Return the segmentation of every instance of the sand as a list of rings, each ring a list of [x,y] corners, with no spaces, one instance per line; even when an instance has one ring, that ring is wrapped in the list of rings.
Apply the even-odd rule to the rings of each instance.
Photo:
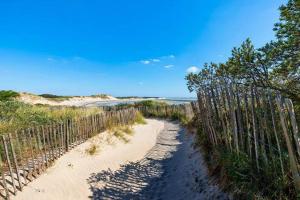
[[[215,181],[208,176],[208,172],[200,150],[194,146],[195,139],[195,135],[188,132],[177,124],[172,122],[165,121],[164,129],[158,136],[156,144],[147,154],[144,158],[136,162],[132,162],[125,165],[116,171],[112,171],[108,170],[99,172],[94,174],[89,178],[89,182],[93,191],[93,199],[128,199],[163,200],[214,200],[212,199],[224,200],[233,199],[221,190],[215,183]]]
[[[51,200],[96,199],[107,200],[114,199],[177,200],[200,200],[198,199],[208,200],[215,199],[224,200],[233,199],[221,191],[214,180],[209,177],[205,163],[200,150],[194,146],[195,139],[195,135],[188,132],[177,123],[166,121],[151,120],[147,119],[148,125],[134,126],[135,134],[131,138],[130,142],[126,144],[115,138],[111,138],[107,132],[99,135],[72,150],[59,159],[55,165],[46,171],[48,172],[42,175],[25,187],[23,192],[19,192],[13,199]],[[101,151],[97,154],[93,156],[87,155],[84,151],[93,144],[101,144]]]
[[[88,180],[93,173],[97,173],[103,170],[115,171],[121,168],[121,166],[131,162],[135,162],[143,158],[150,149],[155,145],[157,136],[164,126],[164,122],[162,121],[148,119],[146,125],[138,125],[134,126],[134,134],[128,138],[131,140],[127,143],[110,136],[112,133],[105,132],[98,135],[73,149],[69,152],[57,160],[53,166],[46,170],[46,172],[30,183],[20,192],[11,199],[22,200],[30,199],[33,200],[60,200],[89,199],[89,197],[93,195]],[[94,155],[90,155],[85,152],[93,144],[99,145],[100,150]]]
[[[39,96],[27,93],[20,93],[20,95],[17,99],[25,103],[32,104],[39,104],[55,106],[84,106],[90,104],[92,104],[98,102],[109,102],[120,101],[116,98],[108,95],[106,98],[96,97],[87,96],[77,97],[71,97],[65,100],[59,101],[57,101],[49,99]]]

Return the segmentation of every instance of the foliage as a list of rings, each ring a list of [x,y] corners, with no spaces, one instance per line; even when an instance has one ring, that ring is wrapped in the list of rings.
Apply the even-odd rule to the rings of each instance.
[[[108,99],[110,97],[106,94],[98,94],[94,95],[91,95],[91,97],[96,97],[104,99]]]
[[[198,122],[200,129],[201,144],[206,151],[205,157],[213,172],[221,174],[221,181],[225,182],[224,187],[237,195],[237,199],[296,199],[296,194],[300,195],[299,188],[299,171],[295,163],[299,164],[299,154],[295,153],[298,149],[298,134],[291,126],[293,115],[299,120],[300,112],[300,10],[300,1],[294,0],[289,0],[287,4],[280,7],[280,22],[274,25],[277,39],[256,50],[250,39],[246,39],[240,46],[232,49],[231,55],[225,63],[205,63],[202,70],[198,74],[191,73],[186,76],[188,90],[197,92],[198,98],[199,117]],[[294,103],[294,112],[291,108],[287,112],[289,99]]]
[[[0,90],[0,101],[4,101],[13,100],[11,99],[15,98],[19,96],[19,93],[16,92],[11,90]]]
[[[160,106],[165,106],[169,105],[165,102],[158,101],[154,100],[143,100],[145,101],[136,102],[134,105],[134,107],[145,107],[152,108]]]
[[[72,97],[70,96],[62,96],[50,94],[42,94],[38,96],[43,97],[53,101],[57,101],[58,102],[70,99]]]
[[[140,112],[136,112],[138,113],[136,114],[134,122],[138,124],[147,124],[147,123],[144,118],[142,114]]]
[[[214,79],[216,77],[222,77],[222,81],[228,82],[228,79],[239,84],[250,85],[252,84],[256,86],[273,89],[277,90],[294,101],[300,104],[300,30],[300,1],[294,0],[290,0],[287,4],[280,7],[280,22],[276,23],[274,29],[277,37],[277,41],[271,41],[259,49],[255,49],[254,46],[249,38],[242,43],[240,47],[234,47],[230,58],[224,63],[217,64],[213,63],[208,64],[204,64],[204,69],[198,74],[191,73],[186,76],[187,83],[189,91],[197,91],[197,89],[202,88],[205,81]]]
[[[0,101],[0,134],[3,133],[12,132],[18,129],[29,127],[33,125],[40,125],[47,124],[51,122],[61,122],[68,119],[74,119],[102,112],[102,110],[98,108],[88,108],[66,107],[52,107],[41,105],[31,105],[16,101]]]
[[[51,99],[52,98],[66,98],[70,96],[61,96],[50,94],[40,94],[42,95],[38,95],[42,97]]]

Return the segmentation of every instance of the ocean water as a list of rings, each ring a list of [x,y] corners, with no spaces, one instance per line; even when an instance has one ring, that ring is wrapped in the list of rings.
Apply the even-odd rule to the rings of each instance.
[[[142,99],[144,100],[137,99],[123,100],[105,101],[101,101],[88,104],[84,105],[88,107],[95,106],[113,106],[121,104],[133,104],[133,103],[145,100],[156,100],[165,102],[171,105],[175,105],[187,103],[191,102],[196,100],[196,98],[190,97],[161,97],[163,98],[149,99]]]

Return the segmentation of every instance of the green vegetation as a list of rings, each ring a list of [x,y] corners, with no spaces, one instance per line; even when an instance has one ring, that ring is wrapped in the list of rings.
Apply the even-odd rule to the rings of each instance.
[[[46,98],[50,100],[59,102],[62,101],[70,99],[72,96],[61,96],[50,94],[42,94],[38,96],[40,96]]]
[[[129,135],[133,135],[134,131],[133,131],[132,127],[128,126],[125,126],[121,127],[121,130],[125,133]]]
[[[8,101],[13,99],[19,96],[19,93],[16,92],[11,90],[1,90],[0,93],[0,101]]]
[[[135,121],[134,119],[135,123],[140,124],[147,124],[147,123],[144,118],[142,114],[139,112],[138,111],[135,117]]]
[[[177,120],[183,125],[187,125],[190,121],[190,120],[185,112],[185,106],[189,107],[190,105],[189,104],[185,105],[170,105],[165,102],[154,100],[146,100],[144,101],[137,102],[134,104],[130,105],[121,105],[121,107],[126,107],[126,106],[138,108],[143,114],[144,115],[148,117],[165,118],[170,119],[175,121]]]
[[[136,102],[134,105],[134,107],[142,107],[153,108],[165,106],[169,105],[165,102],[154,100],[143,100],[145,101]]]
[[[106,94],[98,94],[94,95],[91,95],[91,97],[96,97],[106,99],[108,99],[110,97]]]
[[[16,130],[37,125],[41,125],[48,124],[51,122],[61,122],[67,119],[73,119],[98,113],[102,112],[102,110],[98,108],[88,108],[66,107],[52,107],[40,105],[31,105],[16,101],[0,101],[0,134],[11,132],[13,132]]]
[[[199,129],[199,143],[205,152],[205,157],[212,174],[220,177],[220,181],[224,188],[232,192],[237,199],[295,199],[300,197],[300,181],[299,177],[300,171],[299,164],[300,156],[299,133],[298,129],[300,122],[300,39],[299,35],[300,19],[300,1],[289,0],[287,4],[280,7],[280,22],[276,24],[274,29],[277,37],[276,41],[271,41],[259,49],[255,49],[250,39],[245,40],[240,47],[233,48],[231,57],[224,63],[205,63],[203,69],[197,74],[191,73],[186,76],[188,90],[197,92],[198,98],[198,112],[196,125]]]
[[[131,135],[135,134],[134,133],[134,132],[131,126],[127,125],[119,126],[110,127],[110,129],[108,131],[114,135],[116,137],[120,139],[124,142],[127,143],[129,142],[129,138],[126,136]]]

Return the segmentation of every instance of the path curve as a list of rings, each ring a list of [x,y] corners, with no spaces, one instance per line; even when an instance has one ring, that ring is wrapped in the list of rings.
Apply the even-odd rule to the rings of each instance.
[[[92,199],[138,199],[169,200],[218,199],[222,200],[229,199],[227,195],[220,191],[217,186],[209,183],[209,179],[207,175],[207,171],[201,153],[193,147],[194,136],[185,132],[178,124],[165,121],[164,128],[160,133],[157,139],[156,145],[148,152],[144,158],[136,162],[132,162],[122,166],[119,170],[115,171],[108,170],[97,173],[93,173],[88,180],[93,194]]]

